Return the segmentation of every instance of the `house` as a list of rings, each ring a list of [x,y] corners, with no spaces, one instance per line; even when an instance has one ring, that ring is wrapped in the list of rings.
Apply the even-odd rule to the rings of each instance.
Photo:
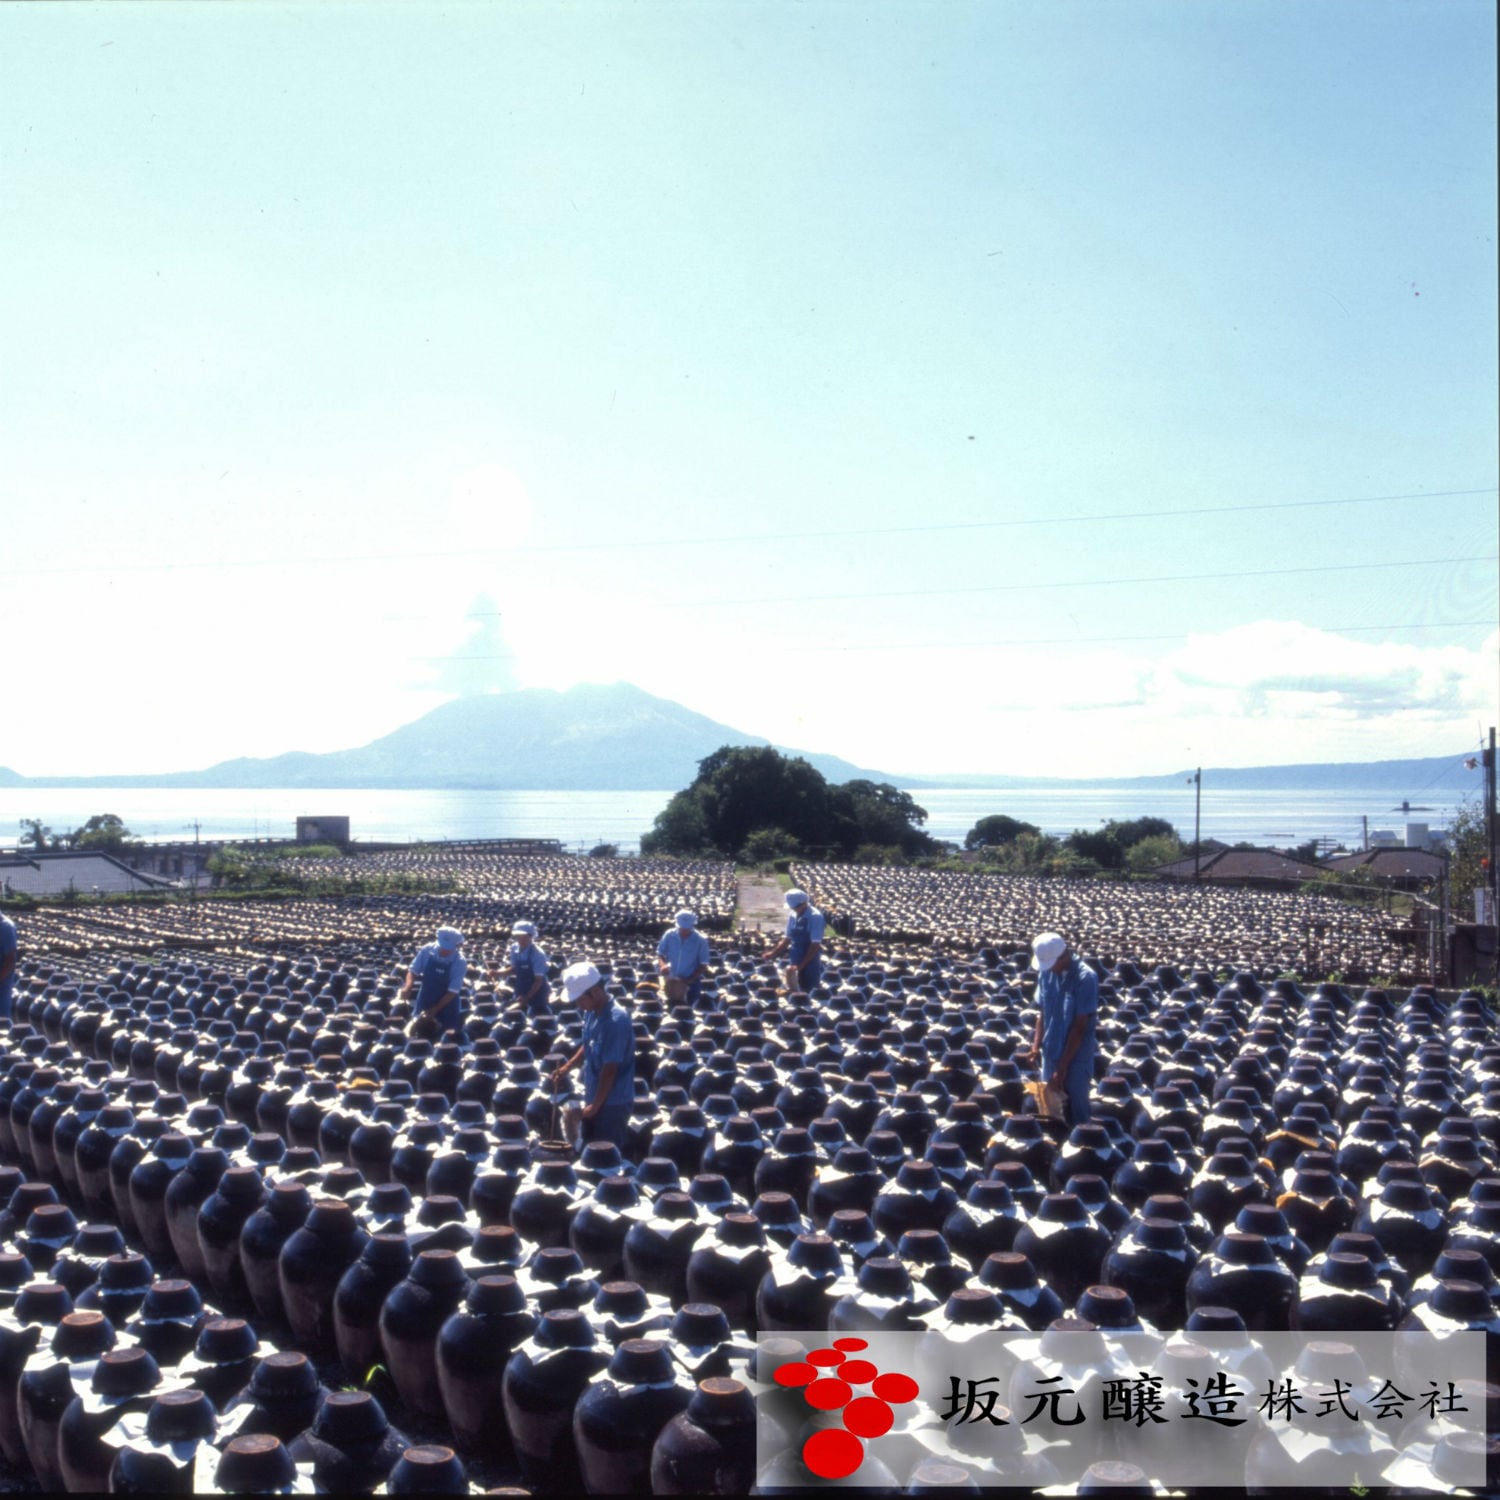
[[[1352,872],[1379,879],[1400,890],[1426,889],[1443,876],[1447,863],[1446,857],[1422,848],[1397,846],[1373,848],[1365,851],[1335,857],[1327,860],[1327,868],[1341,872]]]
[[[173,882],[134,870],[112,855],[95,850],[21,852],[0,854],[0,892],[54,898],[71,890],[81,895],[116,894],[175,888]]]
[[[1272,849],[1224,849],[1214,854],[1205,853],[1197,861],[1192,855],[1158,868],[1154,873],[1161,879],[1192,882],[1196,878],[1205,881],[1268,889],[1284,889],[1317,878],[1325,867]]]

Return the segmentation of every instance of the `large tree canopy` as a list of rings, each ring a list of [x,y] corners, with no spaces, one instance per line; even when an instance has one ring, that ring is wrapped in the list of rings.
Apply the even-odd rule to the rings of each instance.
[[[92,815],[82,827],[74,831],[70,838],[76,848],[90,848],[117,854],[125,848],[133,836],[131,832],[116,814]]]
[[[1003,847],[1011,843],[1022,833],[1041,834],[1037,826],[1004,814],[994,814],[979,819],[966,836],[964,846],[966,850]]]
[[[783,756],[772,747],[722,747],[701,761],[694,783],[674,796],[642,840],[642,853],[718,853],[731,858],[748,851],[755,857],[785,842],[816,858],[849,858],[861,845],[880,845],[908,856],[936,849],[936,843],[921,828],[928,814],[907,793],[889,784],[859,780],[835,787],[804,759]]]

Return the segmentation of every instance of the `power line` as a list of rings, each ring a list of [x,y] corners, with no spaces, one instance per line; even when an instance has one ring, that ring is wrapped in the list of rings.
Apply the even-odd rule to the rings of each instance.
[[[0,577],[35,577],[233,569],[285,568],[297,566],[438,560],[448,558],[648,550],[706,546],[717,547],[767,543],[785,544],[790,537],[783,531],[727,535],[712,533],[654,535],[645,539],[526,544],[493,548],[469,548],[314,556],[298,553],[265,558],[236,558],[202,562],[150,562],[89,564],[67,567],[0,570]],[[1484,488],[1281,502],[1254,502],[1235,505],[1021,517],[967,522],[928,523],[888,527],[839,527],[820,530],[797,530],[797,540],[811,540],[934,534],[1131,521],[1145,521],[1468,497],[1496,494],[1496,486]]]
[[[997,647],[1132,643],[1188,639],[1191,632],[1179,631],[1155,634],[1075,636],[978,641],[901,641],[848,645],[821,645],[810,642],[799,646],[798,650],[827,652],[972,649]],[[1387,630],[1455,629],[1498,626],[1500,618],[1461,621],[1391,622],[1369,625],[1308,625],[1307,628],[1330,633],[1368,633]],[[407,661],[436,661],[462,663],[510,659],[510,653],[454,657],[450,654],[439,656],[406,656]]]
[[[1500,554],[1492,556],[1393,561],[1252,570],[1243,569],[1182,575],[1149,575],[1121,578],[1075,579],[1071,578],[950,588],[884,590],[838,594],[818,593],[814,602],[806,595],[675,601],[660,608],[709,608],[726,606],[817,603],[926,597],[944,597],[1083,588],[1092,589],[1117,586],[1258,578],[1500,561]]]

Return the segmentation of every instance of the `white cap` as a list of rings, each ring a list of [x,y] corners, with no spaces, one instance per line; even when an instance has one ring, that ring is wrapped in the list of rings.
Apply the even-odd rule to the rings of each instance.
[[[1050,971],[1067,949],[1068,945],[1065,939],[1059,934],[1048,932],[1037,935],[1032,945],[1034,954],[1033,967],[1042,972]]]
[[[439,949],[446,950],[456,949],[463,944],[463,935],[456,929],[449,927],[439,927],[436,933],[436,942]]]
[[[807,903],[808,899],[807,894],[798,888],[787,891],[784,900],[789,907],[795,908]]]
[[[564,969],[561,977],[569,999],[574,1001],[602,982],[602,975],[594,965],[585,960],[571,965]]]
[[[696,916],[691,910],[681,910],[677,915],[675,919],[676,926],[681,929],[693,929],[696,924]]]
[[[525,935],[535,937],[537,930],[535,924],[529,921],[522,920],[514,923],[511,930],[513,936]]]

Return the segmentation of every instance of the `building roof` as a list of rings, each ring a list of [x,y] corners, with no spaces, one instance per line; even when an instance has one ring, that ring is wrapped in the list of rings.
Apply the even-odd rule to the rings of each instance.
[[[1305,881],[1316,878],[1323,867],[1272,849],[1225,849],[1218,853],[1204,856],[1198,865],[1200,878],[1219,880],[1241,880],[1264,879]],[[1155,873],[1166,878],[1190,880],[1194,878],[1195,860],[1190,856],[1158,868]]]
[[[1329,868],[1344,871],[1363,869],[1373,876],[1396,879],[1436,880],[1442,876],[1446,862],[1443,856],[1423,849],[1400,847],[1381,847],[1333,858],[1328,861]]]
[[[0,889],[35,896],[60,896],[71,888],[81,894],[117,894],[143,890],[172,888],[172,882],[134,870],[112,855],[94,850],[24,852],[0,855]]]

